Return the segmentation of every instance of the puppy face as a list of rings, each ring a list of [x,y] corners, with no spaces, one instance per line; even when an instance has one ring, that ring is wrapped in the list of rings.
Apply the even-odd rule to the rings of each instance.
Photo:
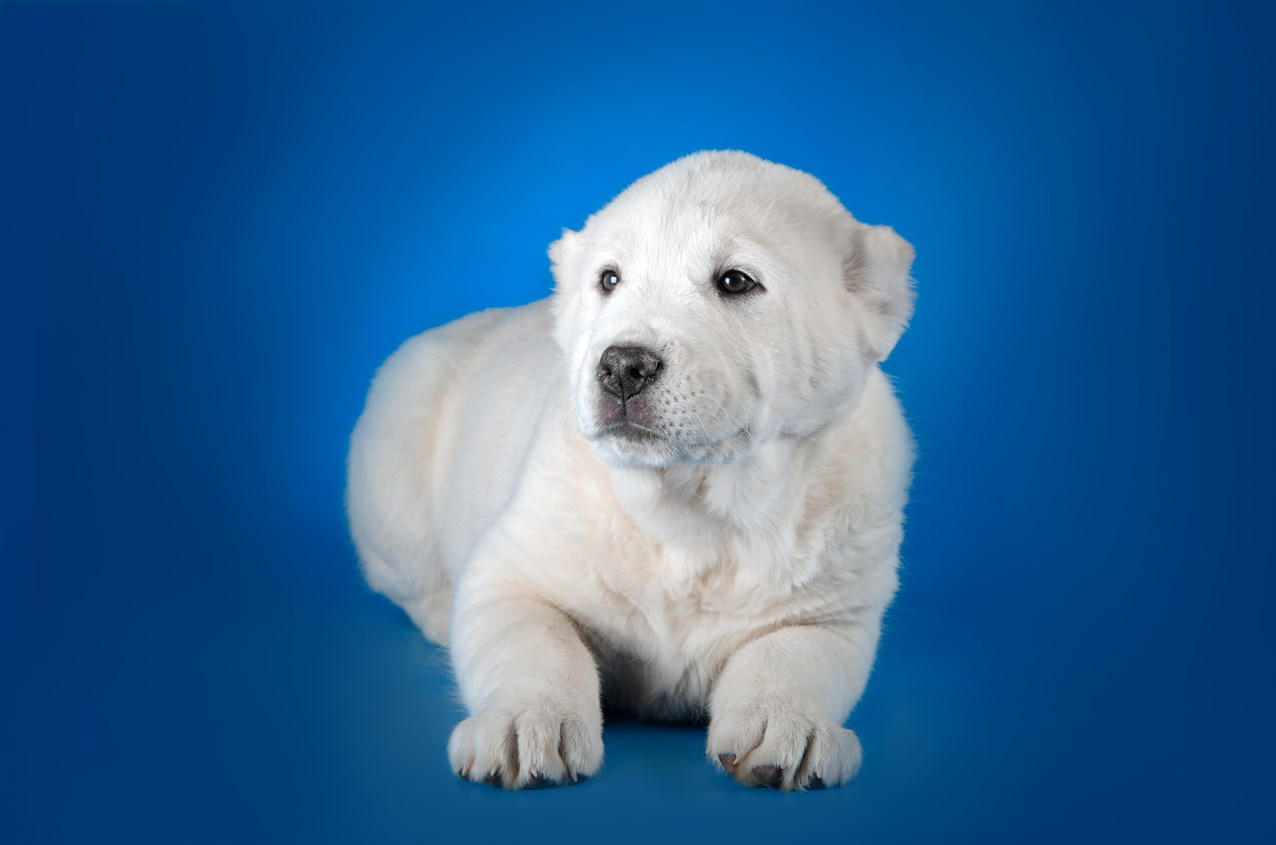
[[[615,467],[738,462],[768,438],[810,435],[858,400],[870,367],[888,355],[912,310],[912,294],[907,280],[913,249],[890,229],[860,225],[814,177],[743,153],[697,153],[642,178],[590,219],[579,233],[567,231],[550,249],[555,277],[555,337],[567,358],[572,397],[581,431],[602,461]]]

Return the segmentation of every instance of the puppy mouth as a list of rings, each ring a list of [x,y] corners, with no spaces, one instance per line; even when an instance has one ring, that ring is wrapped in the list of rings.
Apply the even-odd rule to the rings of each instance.
[[[623,442],[638,444],[662,444],[666,447],[680,452],[718,446],[749,438],[749,427],[746,425],[724,436],[718,437],[709,436],[697,438],[676,437],[656,430],[631,419],[620,419],[597,428],[585,436],[587,440],[602,440],[610,437]]]
[[[636,441],[663,440],[668,439],[658,432],[629,418],[623,418],[603,426],[598,432],[599,437],[611,435],[619,437],[623,439]]]

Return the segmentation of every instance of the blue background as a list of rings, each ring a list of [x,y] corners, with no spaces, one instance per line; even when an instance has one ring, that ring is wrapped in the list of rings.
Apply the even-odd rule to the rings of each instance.
[[[450,5],[1,4],[0,9],[0,357],[4,372],[0,719],[0,837],[12,841],[770,841],[1274,841],[1273,491],[1274,122],[1276,29],[1265,3],[487,4]],[[344,446],[374,367],[407,336],[476,309],[531,301],[550,290],[545,246],[646,171],[698,148],[742,148],[817,174],[863,221],[892,224],[918,247],[919,307],[911,329],[889,362],[921,445],[899,596],[867,695],[851,719],[867,750],[862,776],[845,789],[794,796],[739,789],[702,760],[703,730],[608,722],[605,772],[580,787],[515,795],[457,781],[446,767],[445,740],[458,715],[443,656],[359,579],[342,512]]]

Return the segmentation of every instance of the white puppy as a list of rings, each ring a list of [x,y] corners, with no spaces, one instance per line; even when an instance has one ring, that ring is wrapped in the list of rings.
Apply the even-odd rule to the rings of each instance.
[[[799,789],[839,784],[854,776],[862,758],[858,739],[843,724],[866,686],[885,610],[897,587],[898,554],[913,448],[901,410],[878,363],[891,351],[912,311],[911,246],[889,228],[861,225],[816,178],[736,151],[692,154],[643,178],[549,249],[557,288],[549,301],[475,314],[408,340],[379,370],[351,442],[347,501],[352,532],[369,584],[402,606],[431,641],[449,646],[468,717],[455,728],[448,746],[451,765],[461,777],[517,788],[593,775],[602,763],[602,706],[658,720],[709,719],[707,756],[744,784]]]

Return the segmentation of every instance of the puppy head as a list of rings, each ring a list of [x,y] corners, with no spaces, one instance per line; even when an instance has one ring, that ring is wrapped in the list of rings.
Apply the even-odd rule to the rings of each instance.
[[[812,434],[859,400],[869,369],[889,354],[912,312],[913,296],[908,277],[914,249],[890,228],[859,224],[824,186],[810,175],[736,151],[691,154],[641,179],[587,220],[580,232],[566,231],[549,249],[555,280],[555,337],[567,359],[571,390],[581,431],[602,461],[613,466],[665,466],[682,463],[727,463],[745,459],[756,445],[772,438]]]

